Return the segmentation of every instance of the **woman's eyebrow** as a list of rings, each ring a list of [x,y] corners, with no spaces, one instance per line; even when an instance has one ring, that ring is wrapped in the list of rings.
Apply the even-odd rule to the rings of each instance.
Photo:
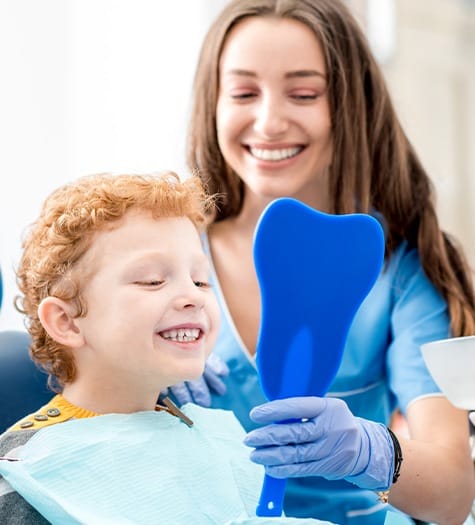
[[[226,76],[231,76],[233,75],[251,77],[257,77],[257,73],[247,70],[238,68],[234,68],[224,72],[225,77]]]
[[[295,71],[291,71],[285,74],[285,77],[288,78],[311,77],[316,76],[326,79],[326,75],[321,72],[317,70],[297,70]]]
[[[291,71],[284,74],[285,78],[297,78],[312,77],[317,76],[322,78],[326,80],[326,75],[318,70],[308,69],[302,69],[304,70],[299,70]],[[235,75],[237,76],[254,77],[252,78],[258,77],[256,73],[252,71],[238,68],[234,68],[224,72],[224,76],[231,76]]]

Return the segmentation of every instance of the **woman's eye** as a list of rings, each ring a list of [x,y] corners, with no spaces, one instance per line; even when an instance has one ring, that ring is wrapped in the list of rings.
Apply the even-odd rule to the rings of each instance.
[[[303,101],[305,101],[310,100],[308,101],[316,100],[319,96],[319,95],[314,93],[312,94],[309,93],[305,94],[295,94],[291,95],[292,98],[296,100]]]
[[[194,281],[195,286],[201,288],[210,288],[211,286],[212,285],[208,282],[204,281]]]
[[[248,100],[256,96],[257,95],[253,92],[248,91],[244,92],[235,92],[230,94],[231,99],[236,100]]]

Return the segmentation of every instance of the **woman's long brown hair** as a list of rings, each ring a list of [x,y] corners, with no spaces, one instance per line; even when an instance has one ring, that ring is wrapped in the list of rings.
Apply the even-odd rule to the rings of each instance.
[[[238,175],[229,168],[219,149],[216,127],[216,110],[219,87],[219,61],[224,42],[231,28],[246,17],[261,16],[295,19],[307,25],[316,35],[325,56],[333,138],[333,157],[330,169],[330,190],[333,212],[340,214],[376,210],[383,215],[387,227],[386,258],[405,239],[411,247],[417,247],[424,272],[448,303],[452,336],[475,335],[475,298],[471,271],[461,248],[440,228],[436,214],[432,184],[397,118],[381,71],[370,51],[366,38],[348,8],[339,0],[234,0],[223,10],[209,30],[203,44],[194,81],[194,96],[189,129],[187,156],[189,168],[201,177],[209,192],[220,194],[215,220],[219,221],[239,214],[243,199],[243,184]]]

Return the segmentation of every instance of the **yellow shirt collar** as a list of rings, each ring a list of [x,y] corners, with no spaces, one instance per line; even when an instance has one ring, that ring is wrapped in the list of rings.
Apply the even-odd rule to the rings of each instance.
[[[60,394],[53,397],[50,401],[36,412],[27,416],[8,429],[8,431],[26,430],[29,429],[36,430],[58,423],[73,419],[93,417],[101,415],[97,413],[74,405],[68,401]]]

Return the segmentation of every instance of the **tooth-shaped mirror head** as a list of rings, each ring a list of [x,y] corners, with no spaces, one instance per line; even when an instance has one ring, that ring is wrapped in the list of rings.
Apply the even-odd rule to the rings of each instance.
[[[350,325],[360,305],[373,286],[381,270],[384,259],[384,233],[378,220],[366,214],[332,215],[320,212],[294,199],[282,198],[271,202],[264,211],[257,225],[254,240],[254,260],[261,293],[262,314],[257,346],[256,361],[263,391],[269,400],[295,396],[322,395],[326,393],[338,370]]]

